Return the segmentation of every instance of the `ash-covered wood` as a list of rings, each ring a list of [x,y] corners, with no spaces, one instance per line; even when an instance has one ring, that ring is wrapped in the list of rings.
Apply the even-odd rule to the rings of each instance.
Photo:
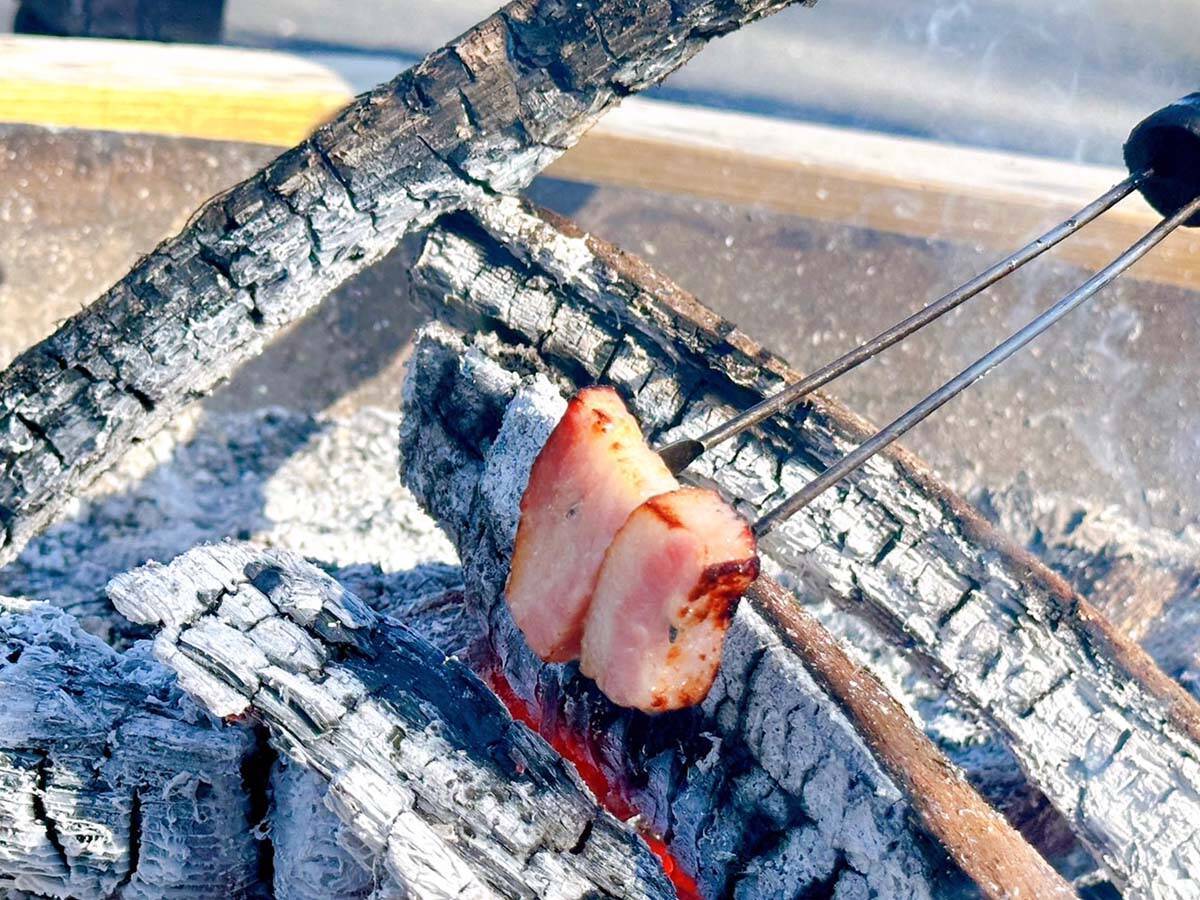
[[[270,838],[272,842],[274,868],[273,887],[275,900],[351,900],[368,897],[381,885],[374,874],[371,853],[357,842],[352,833],[325,804],[330,785],[325,778],[310,769],[281,757],[271,773],[272,807]],[[361,847],[356,856],[347,849],[347,844]]]
[[[394,80],[363,96],[327,125],[249,179],[205,204],[181,233],[160,245],[96,302],[16,360],[0,378],[0,563],[10,561],[29,537],[43,528],[73,493],[121,454],[131,442],[152,433],[189,401],[206,392],[345,279],[380,257],[405,234],[428,224],[443,213],[525,185],[619,99],[667,76],[711,39],[788,5],[793,0],[660,0],[632,5],[614,0],[516,0]]]
[[[670,896],[672,892],[659,864],[638,836],[597,807],[568,764],[510,716],[493,694],[464,666],[394,621],[380,617],[326,574],[292,553],[224,543],[196,548],[165,566],[154,563],[112,580],[108,593],[119,610],[135,622],[162,627],[154,652],[178,674],[181,685],[217,715],[232,716],[252,710],[270,726],[274,742],[287,755],[331,780],[330,803],[396,889],[421,897]]]
[[[984,492],[978,500],[982,511],[1059,573],[1068,579],[1124,633],[1136,639],[1153,657],[1160,667],[1196,695],[1200,697],[1200,605],[1195,602],[1200,593],[1200,529],[1192,526],[1179,533],[1136,523],[1112,507],[1097,508],[1073,498],[1036,496],[1028,483],[1019,483],[1001,492]]]
[[[102,588],[112,578],[151,559],[168,560],[200,543],[238,537],[294,550],[338,569],[339,579],[362,566],[364,579],[376,567],[390,574],[385,584],[372,586],[367,601],[391,604],[459,582],[450,567],[457,561],[452,547],[397,479],[399,411],[367,408],[339,419],[279,410],[181,416],[151,440],[137,445],[75,503],[71,515],[33,539],[15,561],[0,569],[0,594],[35,597],[73,613],[85,629],[119,647],[140,631],[112,609]],[[430,564],[443,564],[441,581]]]
[[[152,659],[144,646],[122,654],[80,629],[74,618],[46,604],[4,598],[0,603],[0,890],[90,900],[119,896],[128,898],[270,896],[262,863],[264,848],[253,831],[266,814],[265,768],[253,732],[245,727],[221,727],[179,691],[170,672]],[[254,783],[259,768],[265,777]]]
[[[360,840],[351,824],[342,821],[327,802],[331,784],[318,772],[281,756],[271,773],[272,806],[269,832],[273,851],[275,897],[279,900],[348,900],[367,896],[386,885],[386,878],[380,878],[374,852]],[[377,611],[394,617],[448,655],[469,655],[470,646],[479,638],[479,625],[468,617],[457,569],[436,564],[419,566],[407,571],[385,573],[373,566],[355,566],[339,569],[335,574],[337,581]]]
[[[897,450],[883,455],[764,542],[763,550],[775,565],[800,577],[803,597],[832,600],[866,618],[910,652],[962,701],[992,722],[1028,775],[1132,896],[1186,897],[1200,858],[1200,833],[1188,824],[1200,818],[1200,755],[1197,704],[1138,648],[1037,560],[1008,543],[907,453]],[[433,307],[466,323],[500,328],[524,347],[530,364],[548,364],[565,387],[601,380],[617,385],[654,436],[694,434],[795,377],[783,364],[639,261],[503,200],[479,208],[472,219],[462,214],[428,237],[415,275]],[[866,424],[828,399],[816,398],[801,410],[710,454],[695,470],[741,498],[750,513],[780,501],[867,433]],[[432,509],[453,509],[452,493],[424,480],[425,501]],[[464,460],[446,459],[438,476],[449,478]]]
[[[546,734],[565,727],[572,735],[595,736],[597,761],[614,784],[625,786],[638,809],[709,896],[795,896],[836,891],[884,896],[931,896],[935,873],[953,868],[913,827],[910,807],[839,710],[760,616],[744,604],[731,625],[718,682],[701,708],[655,717],[613,706],[574,665],[544,665],[525,644],[502,599],[519,513],[518,505],[532,462],[565,407],[565,399],[544,377],[522,378],[533,356],[496,342],[469,347],[450,331],[435,326],[418,341],[407,384],[402,446],[406,482],[453,538],[463,559],[469,608],[484,619],[492,655],[517,694],[536,708]]]
[[[122,646],[139,630],[113,610],[102,589],[110,578],[151,558],[169,559],[199,542],[243,534],[320,558],[341,582],[379,612],[398,615],[410,626],[448,652],[461,651],[473,632],[455,622],[463,607],[453,591],[461,582],[452,548],[396,477],[399,416],[393,411],[365,409],[343,418],[314,417],[282,410],[183,417],[129,454],[81,499],[72,516],[31,541],[17,561],[0,570],[0,591],[38,597],[72,613],[84,628]],[[257,806],[272,797],[268,824],[259,830],[257,846],[272,857],[274,895],[284,898],[355,896],[356,871],[369,872],[373,859],[363,868],[364,852],[350,853],[339,843],[353,840],[323,803],[329,782],[301,766],[275,767],[268,785],[266,763],[246,773],[244,788]],[[46,752],[53,744],[39,743],[31,749]]]

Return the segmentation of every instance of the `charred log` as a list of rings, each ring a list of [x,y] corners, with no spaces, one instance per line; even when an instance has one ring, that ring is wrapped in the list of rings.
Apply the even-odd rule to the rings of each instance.
[[[347,900],[365,896],[384,886],[376,874],[375,856],[356,834],[353,821],[347,823],[338,818],[327,799],[330,792],[329,782],[315,771],[282,757],[272,772],[272,797],[271,839],[274,851],[274,887],[277,900]],[[358,566],[337,570],[337,581],[377,611],[397,618],[448,655],[465,654],[478,635],[478,625],[468,619],[461,589],[444,587],[459,573],[449,567],[423,566],[404,572],[384,573],[372,566]]]
[[[1200,631],[1200,608],[1194,600],[1200,595],[1200,531],[1192,527],[1179,533],[1137,524],[1111,508],[1098,509],[1071,498],[1035,497],[1028,484],[1019,483],[1001,492],[985,492],[978,501],[982,511],[1062,576],[1068,579],[1124,633],[1136,639],[1153,657],[1161,668],[1200,697],[1200,648],[1195,637]]]
[[[312,136],[245,181],[202,206],[184,230],[155,249],[95,303],[12,363],[0,381],[0,563],[8,562],[78,489],[107,467],[134,441],[155,432],[188,402],[212,388],[284,326],[297,319],[333,288],[392,248],[403,235],[490,194],[518,189],[573,143],[608,107],[673,72],[711,39],[786,6],[793,0],[661,0],[633,5],[611,0],[564,4],[549,0],[516,0],[396,79],[366,94]]]
[[[611,783],[626,785],[633,804],[698,881],[704,896],[798,896],[810,891],[866,891],[877,896],[929,896],[934,873],[947,867],[945,859],[912,826],[904,796],[877,764],[848,721],[761,617],[744,605],[733,620],[718,681],[701,709],[655,717],[614,707],[574,665],[543,664],[527,647],[501,599],[518,519],[518,505],[532,461],[565,408],[565,399],[543,378],[521,379],[537,361],[530,353],[498,343],[469,347],[448,331],[434,327],[418,343],[409,376],[402,442],[406,482],[454,539],[463,560],[469,606],[486,621],[490,651],[517,695],[533,706],[546,734],[562,727],[575,734],[596,735],[595,758]]]
[[[221,728],[176,688],[172,674],[139,648],[122,655],[81,630],[73,618],[48,605],[8,599],[0,601],[0,889],[90,900],[112,897],[189,897],[270,896],[270,885],[262,880],[253,804],[243,778],[258,753],[253,733],[244,727]]]
[[[379,617],[332,578],[294,554],[225,544],[196,548],[166,566],[152,564],[114,579],[108,590],[117,608],[135,621],[162,627],[154,652],[178,673],[181,684],[215,714],[234,717],[251,709],[266,721],[280,750],[331,780],[330,802],[396,888],[421,896],[670,896],[672,891],[657,860],[634,833],[598,808],[567,763],[510,716],[493,694],[464,666],[394,621]]]
[[[802,594],[813,600],[830,599],[869,618],[996,727],[1032,780],[1128,890],[1138,896],[1186,896],[1200,848],[1200,838],[1187,824],[1200,816],[1199,706],[1059,577],[1005,540],[907,453],[898,449],[881,457],[763,543],[768,558],[803,579]],[[449,221],[426,240],[415,276],[434,308],[465,323],[497,329],[522,349],[504,352],[527,366],[546,366],[565,388],[601,380],[617,385],[653,434],[693,434],[796,377],[780,361],[640,262],[595,239],[530,213],[514,201],[497,201]],[[755,510],[779,501],[866,434],[866,424],[829,399],[818,397],[796,413],[711,454],[697,469]],[[408,475],[431,510],[454,511],[454,478],[470,480],[479,460],[461,446],[479,437],[467,432],[454,452],[428,471],[448,480],[443,488],[427,475]]]
[[[355,839],[352,833],[325,804],[329,789],[329,782],[316,772],[281,758],[271,774],[272,797],[271,836],[274,853],[273,889],[276,900],[351,900],[368,897],[381,886],[373,871],[372,854]],[[355,847],[355,852],[349,852],[348,846]]]

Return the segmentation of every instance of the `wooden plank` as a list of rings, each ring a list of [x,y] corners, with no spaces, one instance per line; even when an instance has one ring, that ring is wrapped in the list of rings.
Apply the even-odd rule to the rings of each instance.
[[[918,238],[977,244],[1006,253],[1070,214],[1125,177],[1125,170],[944,144],[935,142],[639,99],[627,102],[595,127],[584,140],[547,170],[551,176],[675,193],[685,193]],[[1089,269],[1099,269],[1159,220],[1140,196],[1130,198],[1054,251],[1060,258]],[[1200,231],[1179,231],[1134,268],[1139,279],[1200,289]]]
[[[700,196],[924,239],[977,244],[1003,253],[1082,206],[1125,175],[1116,169],[648,100],[628,99],[547,172],[565,179]],[[0,121],[163,134],[281,145],[295,143],[351,99],[351,87],[330,69],[289,53],[216,47],[0,36]],[[1097,270],[1151,226],[1157,217],[1139,197],[1131,198],[1055,251],[1063,260]],[[1200,232],[1178,232],[1134,268],[1137,279],[1200,289]]]
[[[0,121],[103,130],[140,132],[288,146],[303,139],[352,98],[348,84],[329,69],[291,54],[234,48],[91,39],[54,38],[0,35]]]

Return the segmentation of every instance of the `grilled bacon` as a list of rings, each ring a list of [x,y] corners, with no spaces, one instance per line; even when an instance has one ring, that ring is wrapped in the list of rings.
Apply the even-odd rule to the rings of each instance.
[[[748,523],[713,491],[686,487],[648,499],[633,512],[615,536],[601,564],[584,628],[580,667],[614,703],[653,713],[693,706],[707,695],[719,666],[725,633],[739,598],[759,574],[755,539]]]
[[[661,460],[646,444],[638,424],[614,389],[594,386],[577,393],[535,461],[520,507],[521,513],[506,594],[509,609],[531,648],[546,661],[567,661],[579,656],[583,624],[598,570],[613,537],[635,508],[649,497],[678,488],[678,483]]]

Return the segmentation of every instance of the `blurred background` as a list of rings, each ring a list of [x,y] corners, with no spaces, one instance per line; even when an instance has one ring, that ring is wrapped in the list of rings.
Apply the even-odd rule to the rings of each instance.
[[[793,8],[717,42],[651,95],[709,105],[1098,163],[1119,163],[1119,145],[1132,124],[1168,100],[1196,89],[1200,68],[1200,46],[1196,39],[1197,10],[1193,0],[889,0],[822,0],[813,9]],[[26,32],[213,42],[296,51],[334,68],[359,91],[381,82],[494,10],[495,0],[370,0],[336,4],[311,0],[0,0],[0,27]]]

